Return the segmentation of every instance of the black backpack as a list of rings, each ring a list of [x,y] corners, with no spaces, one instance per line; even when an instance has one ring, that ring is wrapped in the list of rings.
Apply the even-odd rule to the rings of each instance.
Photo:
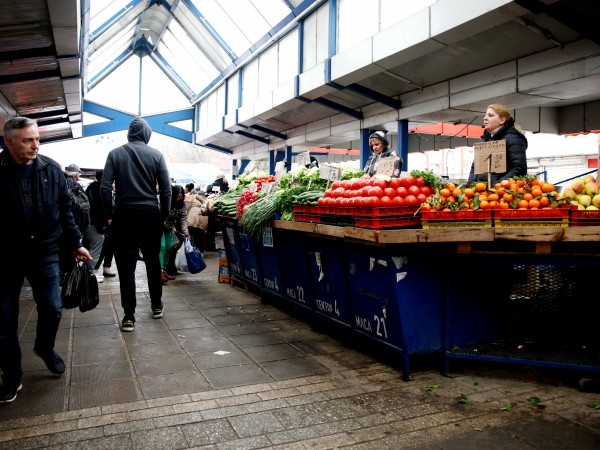
[[[69,188],[72,194],[74,201],[72,211],[76,224],[82,233],[90,226],[90,202],[82,187],[77,182],[73,180],[73,184],[69,183]]]

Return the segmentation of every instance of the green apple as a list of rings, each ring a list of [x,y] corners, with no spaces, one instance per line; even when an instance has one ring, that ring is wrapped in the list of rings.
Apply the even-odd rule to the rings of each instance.
[[[592,204],[597,207],[600,208],[600,194],[596,194],[592,199]]]
[[[592,197],[586,194],[582,195],[581,195],[579,199],[579,203],[585,207],[586,207],[590,206],[592,201]]]

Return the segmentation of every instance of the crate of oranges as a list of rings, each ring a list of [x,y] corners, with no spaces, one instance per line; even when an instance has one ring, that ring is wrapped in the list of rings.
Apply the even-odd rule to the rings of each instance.
[[[430,227],[436,216],[441,220],[452,220],[459,227],[464,220],[472,226],[481,226],[478,222],[486,226],[507,227],[516,226],[568,226],[569,220],[569,204],[555,189],[554,185],[537,179],[534,175],[528,175],[520,178],[503,180],[490,187],[484,182],[479,182],[458,186],[453,183],[441,185],[434,195],[428,198],[426,204],[421,205],[421,212],[423,221],[427,220]],[[475,212],[479,212],[480,216],[474,216]],[[483,212],[487,212],[490,216],[486,216]],[[429,211],[437,213],[432,215]],[[479,217],[478,221],[473,219]]]

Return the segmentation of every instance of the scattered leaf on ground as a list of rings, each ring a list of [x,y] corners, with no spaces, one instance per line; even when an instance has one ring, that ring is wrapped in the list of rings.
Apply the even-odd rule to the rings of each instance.
[[[527,399],[528,402],[532,404],[537,404],[541,402],[541,401],[538,397],[532,396]]]
[[[514,406],[510,404],[500,408],[501,411],[512,411],[513,407]]]
[[[432,384],[428,386],[424,389],[428,392],[432,392],[431,391],[440,387],[442,385],[438,384]]]
[[[458,400],[459,405],[460,404],[469,404],[470,402],[470,401],[466,395],[462,393],[461,394]]]
[[[587,407],[594,409],[600,409],[600,403],[591,403],[587,404]]]

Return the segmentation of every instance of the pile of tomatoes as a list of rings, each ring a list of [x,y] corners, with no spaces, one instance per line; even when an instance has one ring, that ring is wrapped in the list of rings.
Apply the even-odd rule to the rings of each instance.
[[[237,201],[236,208],[236,214],[238,218],[241,218],[243,215],[247,206],[257,201],[259,198],[258,194],[247,189],[245,189],[240,196]]]
[[[348,180],[342,180],[333,182],[330,188],[326,190],[323,197],[318,200],[318,206],[365,207],[369,208],[382,207],[415,206],[425,202],[427,198],[435,193],[435,189],[425,183],[423,176],[416,177],[409,175],[398,178],[380,177],[376,176],[371,178],[355,178]]]
[[[260,176],[255,179],[254,182],[256,184],[257,188],[256,187],[256,192],[261,192],[263,183],[271,183],[276,181],[276,177],[273,175],[267,175],[263,176]]]

